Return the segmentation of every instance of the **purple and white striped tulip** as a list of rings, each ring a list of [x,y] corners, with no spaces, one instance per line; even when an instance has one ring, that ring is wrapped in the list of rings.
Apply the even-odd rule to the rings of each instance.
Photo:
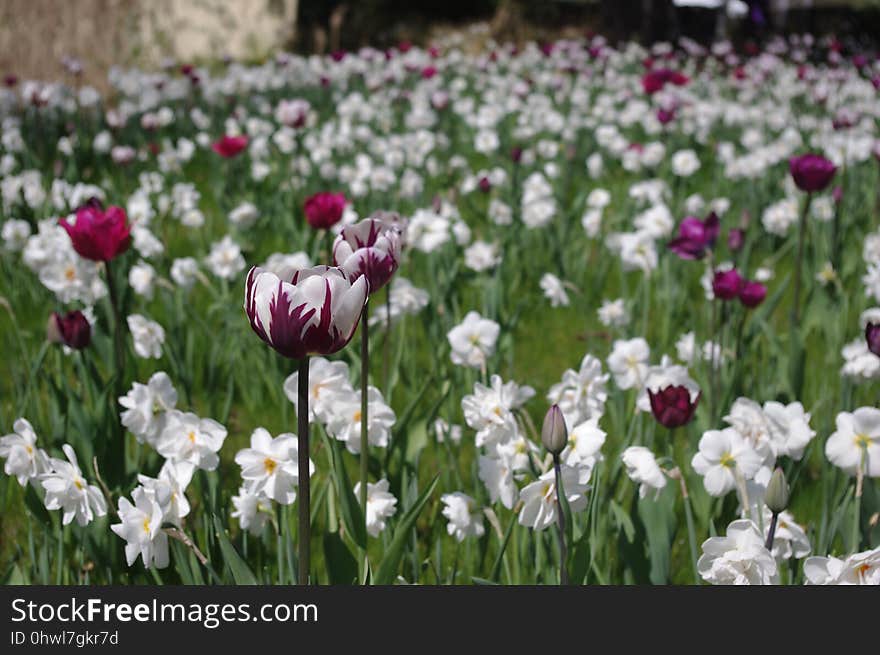
[[[333,262],[344,271],[353,280],[365,277],[369,283],[370,294],[376,292],[388,282],[398,267],[401,249],[401,237],[398,229],[376,218],[367,218],[354,225],[346,226],[335,239],[333,246]]]
[[[298,360],[315,354],[327,355],[338,351],[350,341],[355,331],[369,292],[369,284],[367,278],[361,277],[352,282],[341,268],[319,266],[294,271],[281,277],[259,267],[252,267],[247,275],[244,307],[253,331],[282,356]]]

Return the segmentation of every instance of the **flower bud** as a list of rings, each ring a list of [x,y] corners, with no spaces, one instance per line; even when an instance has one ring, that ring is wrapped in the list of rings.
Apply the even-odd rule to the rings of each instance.
[[[542,443],[549,452],[555,456],[562,452],[566,445],[568,440],[568,436],[567,429],[563,415],[558,405],[554,403],[549,409],[544,419],[542,430]]]
[[[91,327],[85,315],[77,309],[62,316],[54,311],[50,316],[47,325],[47,340],[52,343],[60,343],[70,348],[78,350],[84,349],[89,345],[91,338]]]
[[[772,475],[767,487],[765,495],[765,504],[775,515],[787,509],[789,498],[789,488],[783,470],[777,466]]]

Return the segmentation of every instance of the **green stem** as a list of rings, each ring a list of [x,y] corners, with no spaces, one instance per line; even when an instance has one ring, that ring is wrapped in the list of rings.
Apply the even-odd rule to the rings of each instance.
[[[563,498],[562,480],[559,456],[555,453],[554,458],[554,464],[556,487],[557,504],[558,520],[557,524],[559,535],[560,563],[560,585],[569,585],[567,566],[567,547],[566,538],[565,515],[562,498]]]
[[[366,534],[368,467],[369,460],[368,445],[368,393],[369,371],[369,350],[368,303],[362,309],[361,325],[361,411],[360,424],[361,428],[360,453],[360,476],[359,499],[363,511],[365,534]]]
[[[299,361],[298,390],[298,519],[298,583],[302,585],[309,585],[310,557],[310,509],[309,444],[309,357],[305,356]]]
[[[791,316],[791,328],[793,332],[797,328],[800,317],[800,303],[801,283],[806,230],[807,226],[807,220],[812,198],[812,193],[808,193],[807,198],[802,211],[799,225],[798,246],[795,265],[794,276],[794,293],[793,306]]]

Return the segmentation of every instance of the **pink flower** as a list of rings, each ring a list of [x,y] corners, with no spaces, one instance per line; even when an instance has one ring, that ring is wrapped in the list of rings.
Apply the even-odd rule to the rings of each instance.
[[[767,291],[766,287],[761,283],[753,281],[744,281],[739,292],[739,298],[742,304],[749,308],[753,308],[761,304],[765,299]]]
[[[690,216],[684,218],[679,227],[679,236],[668,243],[668,248],[677,254],[680,258],[689,260],[702,258],[707,250],[713,247],[720,230],[720,222],[717,215],[713,212],[703,220]]]
[[[76,211],[76,220],[73,225],[64,219],[59,219],[59,223],[69,234],[74,250],[81,256],[90,260],[107,262],[126,251],[131,243],[130,228],[127,224],[127,215],[121,207],[111,206],[105,212],[98,201],[91,201]]]
[[[724,300],[731,300],[738,297],[741,291],[744,282],[738,271],[735,268],[727,271],[715,271],[712,284],[714,297]]]
[[[241,153],[248,146],[248,137],[244,135],[240,136],[233,136],[225,135],[212,144],[212,148],[216,153],[225,158],[231,158]]]
[[[304,210],[307,222],[315,229],[328,229],[341,220],[346,203],[346,198],[343,193],[319,192],[306,199],[304,205]]]

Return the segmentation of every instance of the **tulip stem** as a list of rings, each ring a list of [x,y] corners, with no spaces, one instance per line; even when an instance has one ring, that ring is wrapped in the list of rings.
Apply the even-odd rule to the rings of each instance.
[[[778,512],[772,512],[771,521],[765,545],[766,550],[772,552],[772,548],[776,530],[777,526],[778,516]]]
[[[368,393],[369,371],[369,330],[368,323],[369,303],[366,303],[362,309],[361,322],[361,382],[360,451],[360,476],[359,499],[363,514],[365,533],[367,524],[368,466]]]
[[[807,218],[811,204],[812,196],[811,191],[807,196],[800,219],[799,227],[798,244],[794,274],[794,293],[793,306],[791,316],[791,328],[793,332],[796,329],[800,318],[800,296],[802,272],[805,241],[805,234],[807,226]]]
[[[560,563],[560,585],[569,585],[567,566],[567,550],[566,537],[565,514],[562,499],[563,495],[561,469],[559,455],[555,453],[553,457],[556,484],[557,508],[558,520],[557,524],[559,535]]]
[[[118,398],[123,395],[123,390],[125,367],[125,351],[123,329],[123,324],[121,318],[120,305],[110,261],[105,261],[105,268],[110,304],[114,319],[113,337],[115,356],[113,376],[113,394],[110,398],[110,416],[116,418],[111,421],[113,438],[109,440],[109,446],[105,454],[106,459],[111,463],[111,468],[114,472],[119,471],[119,478],[114,478],[114,482],[120,482],[125,472],[126,467],[125,458],[125,432],[121,428],[117,410]]]
[[[298,471],[298,555],[299,557],[297,582],[302,585],[309,585],[310,557],[310,503],[309,428],[309,357],[305,356],[299,361],[298,382]]]

